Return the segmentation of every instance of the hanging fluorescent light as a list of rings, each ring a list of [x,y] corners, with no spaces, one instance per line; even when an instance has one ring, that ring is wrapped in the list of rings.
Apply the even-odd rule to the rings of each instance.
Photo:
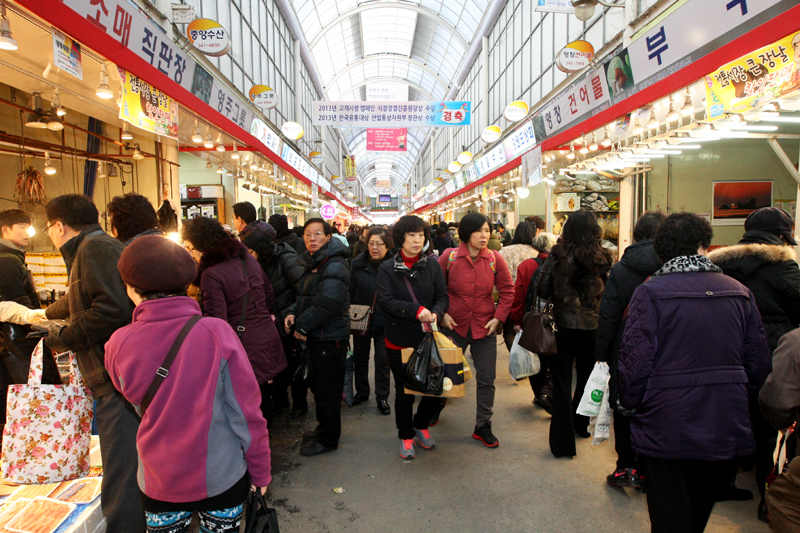
[[[730,130],[742,131],[757,132],[766,132],[777,131],[778,126],[757,125],[743,124],[730,124],[725,127]]]
[[[195,144],[199,144],[203,142],[203,139],[200,133],[199,128],[199,122],[197,119],[195,122],[195,132],[192,137],[191,139]]]
[[[10,29],[10,23],[7,18],[5,4],[4,2],[0,2],[0,17],[2,17],[0,21],[0,50],[6,50],[10,51],[19,49],[16,40],[12,37],[12,33]]]
[[[132,140],[133,136],[130,132],[128,128],[128,123],[123,121],[123,128],[120,139],[125,140]]]
[[[208,127],[207,128],[207,137],[204,143],[204,147],[208,149],[210,149],[214,147],[214,143],[211,138],[210,126]]]
[[[52,164],[50,159],[49,152],[45,151],[45,164],[44,171],[46,175],[53,175],[56,173],[56,169]]]
[[[107,69],[104,62],[101,67],[100,78],[100,84],[97,89],[96,96],[102,99],[111,99],[114,95],[109,85],[109,81]]]
[[[766,119],[764,119],[771,122],[794,123],[800,123],[800,117],[792,117],[777,116]],[[775,114],[778,115],[778,113]]]
[[[661,149],[659,150],[646,150],[645,153],[647,155],[654,155],[652,154],[659,155],[679,155],[683,153],[679,150],[669,150]]]
[[[230,157],[234,160],[238,160],[240,157],[237,147],[237,145],[236,141],[234,141],[232,153]]]

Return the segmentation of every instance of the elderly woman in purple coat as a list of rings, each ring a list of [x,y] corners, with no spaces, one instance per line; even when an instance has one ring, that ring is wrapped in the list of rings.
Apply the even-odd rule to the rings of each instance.
[[[228,322],[237,334],[246,351],[262,393],[261,411],[270,426],[272,422],[271,391],[274,377],[287,367],[287,362],[273,317],[274,295],[272,286],[257,261],[238,240],[230,236],[216,220],[200,217],[188,221],[183,225],[182,234],[185,248],[199,264],[194,284],[200,288],[202,301],[203,315],[222,319]]]
[[[653,533],[703,532],[714,505],[716,485],[728,461],[755,453],[755,447],[748,407],[748,393],[757,394],[770,370],[770,352],[762,322],[753,294],[743,285],[726,275],[705,256],[714,234],[708,221],[690,213],[679,213],[668,216],[660,225],[654,240],[654,249],[665,265],[636,290],[630,304],[619,359],[619,387],[618,408],[624,415],[632,415],[632,446],[645,463],[648,508]]]

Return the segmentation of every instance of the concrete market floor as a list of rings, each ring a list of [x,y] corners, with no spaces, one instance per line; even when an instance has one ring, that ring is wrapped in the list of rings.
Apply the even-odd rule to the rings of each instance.
[[[342,435],[337,452],[307,458],[299,454],[301,434],[317,427],[311,397],[309,414],[300,421],[287,421],[282,414],[271,432],[273,455],[273,481],[267,497],[278,511],[281,533],[370,532],[533,532],[540,533],[591,532],[650,532],[645,496],[633,490],[608,487],[605,477],[615,469],[614,439],[594,447],[588,439],[577,439],[578,455],[572,459],[555,459],[548,450],[549,415],[532,404],[533,395],[527,380],[514,383],[508,375],[508,353],[504,345],[498,347],[496,395],[492,428],[501,445],[491,450],[471,438],[475,414],[475,380],[469,381],[465,397],[449,401],[438,425],[430,430],[437,447],[429,451],[417,446],[416,460],[406,461],[400,457],[394,414],[384,417],[377,410],[374,398],[355,407],[342,406]],[[754,532],[767,533],[770,528],[756,519],[757,501],[717,503],[706,531],[710,533]],[[753,471],[738,474],[737,486],[756,492]],[[333,493],[334,488],[344,488],[344,493]],[[393,392],[388,403],[393,406]]]

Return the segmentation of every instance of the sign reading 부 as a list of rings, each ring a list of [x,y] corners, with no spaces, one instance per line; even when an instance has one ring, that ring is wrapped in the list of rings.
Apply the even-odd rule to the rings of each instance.
[[[267,110],[275,108],[278,103],[278,98],[273,88],[263,85],[254,85],[249,91],[249,98],[254,104],[262,109]]]
[[[570,43],[560,51],[557,57],[557,67],[563,72],[570,73],[579,71],[590,65],[594,57],[594,49],[590,42],[578,40]]]
[[[62,33],[53,28],[52,30],[54,66],[69,73],[77,78],[82,80],[82,57],[80,44]]]
[[[156,134],[177,139],[178,135],[178,103],[166,94],[120,67],[119,71],[122,81],[122,104],[120,108],[119,117],[133,125]]]
[[[708,117],[712,120],[730,113],[739,114],[800,89],[800,32],[789,36],[757,50],[723,66],[705,77],[706,96]]]
[[[367,151],[407,151],[407,128],[367,128]]]
[[[354,156],[345,156],[345,177],[348,184],[357,182],[356,173],[356,167],[355,160]]]
[[[314,101],[313,107],[312,125],[325,126],[378,128],[391,127],[465,126],[471,124],[471,102],[379,102],[375,103],[362,101],[352,102],[338,102]]]
[[[196,19],[188,24],[186,31],[187,36],[192,44],[201,52],[206,55],[217,57],[227,54],[230,49],[231,42],[228,32],[216,21],[209,19]]]

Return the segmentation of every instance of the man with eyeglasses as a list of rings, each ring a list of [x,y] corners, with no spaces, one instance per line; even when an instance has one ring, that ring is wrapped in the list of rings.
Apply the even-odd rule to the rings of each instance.
[[[139,420],[134,409],[115,388],[104,365],[105,344],[116,330],[130,323],[133,307],[117,267],[124,246],[121,242],[106,234],[98,223],[98,210],[88,197],[69,193],[50,200],[46,207],[48,225],[45,231],[62,255],[69,273],[67,294],[45,310],[47,319],[68,319],[68,325],[62,327],[51,322],[45,343],[56,353],[71,350],[75,355],[84,382],[91,390],[96,403],[95,416],[100,442],[104,474],[102,482],[101,504],[109,533],[143,533],[146,527],[137,481],[138,456],[135,443]]]

